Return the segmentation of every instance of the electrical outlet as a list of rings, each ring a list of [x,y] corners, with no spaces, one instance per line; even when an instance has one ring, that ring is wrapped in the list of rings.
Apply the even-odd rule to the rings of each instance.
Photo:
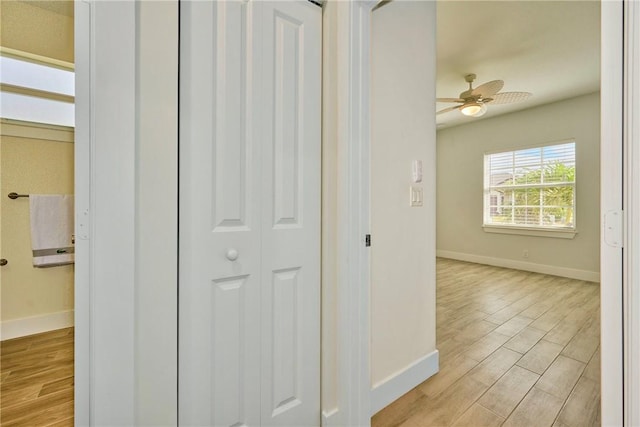
[[[527,259],[529,256],[529,252],[526,248],[524,251],[523,249],[523,255],[522,253],[523,258]]]

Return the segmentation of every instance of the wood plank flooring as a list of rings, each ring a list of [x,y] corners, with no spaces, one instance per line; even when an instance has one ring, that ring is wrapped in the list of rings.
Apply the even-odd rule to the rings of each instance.
[[[3,427],[18,426],[73,426],[74,382],[74,328],[68,328],[0,342],[0,373],[1,377],[0,390],[0,423]]]
[[[600,322],[599,285],[595,283],[438,258],[437,263],[437,347],[440,352],[440,372],[373,416],[372,427],[490,426],[565,427],[600,426]]]

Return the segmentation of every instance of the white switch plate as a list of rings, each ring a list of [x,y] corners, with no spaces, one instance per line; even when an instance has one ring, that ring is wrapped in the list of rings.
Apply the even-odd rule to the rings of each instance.
[[[419,186],[410,186],[410,206],[413,207],[419,207],[423,206],[423,188]]]

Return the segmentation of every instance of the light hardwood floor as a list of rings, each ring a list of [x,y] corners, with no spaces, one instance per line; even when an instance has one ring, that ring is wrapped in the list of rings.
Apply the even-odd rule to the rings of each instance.
[[[0,342],[0,363],[0,423],[1,427],[20,426],[57,426],[73,426],[74,378],[74,336],[73,327]]]
[[[373,427],[489,426],[568,427],[600,426],[600,416],[599,285],[594,283],[445,259],[437,259],[437,347],[440,353],[440,372],[371,418]]]

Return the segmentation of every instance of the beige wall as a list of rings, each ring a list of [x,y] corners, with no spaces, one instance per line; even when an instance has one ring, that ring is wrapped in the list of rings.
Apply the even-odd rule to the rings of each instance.
[[[73,2],[61,1],[35,1],[31,2],[8,0],[1,0],[0,5],[0,46],[68,62],[74,63],[74,43]]]
[[[23,198],[12,200],[6,196],[11,192],[30,194],[73,194],[74,190],[73,162],[74,158],[74,143],[9,136],[3,135],[0,140],[1,162],[0,204],[2,227],[2,258],[8,259],[9,263],[1,269],[1,298],[2,302],[1,321],[6,321],[67,311],[74,309],[73,290],[73,280],[74,270],[72,265],[49,268],[33,268],[32,263],[30,233],[29,199]],[[73,138],[73,131],[67,131],[69,140]]]
[[[322,148],[322,285],[322,410],[329,413],[336,408],[338,404],[337,363],[337,272],[335,255],[337,251],[337,143],[338,138],[337,117],[337,78],[338,68],[337,27],[338,3],[332,0],[325,4],[323,15],[323,69]]]
[[[371,378],[373,387],[396,375],[435,350],[435,218],[433,181],[435,177],[435,54],[435,8],[432,2],[399,1],[390,3],[373,12],[372,41],[372,133],[371,160]],[[420,185],[424,190],[424,207],[409,207],[409,188],[411,184],[411,161],[418,159],[423,161],[424,181]]]
[[[516,262],[523,262],[555,268],[570,269],[597,277],[599,270],[599,250],[600,126],[599,95],[595,93],[527,110],[438,131],[437,139],[437,250],[488,257]],[[577,234],[574,239],[565,239],[485,233],[482,228],[483,190],[483,156],[486,151],[509,150],[565,140],[575,138],[576,146],[576,220]],[[523,250],[528,250],[529,258],[523,258]]]
[[[136,302],[135,307],[135,356],[136,360],[135,397],[136,426],[173,425],[177,417],[177,345],[177,263],[165,261],[174,259],[178,250],[177,237],[177,170],[178,72],[178,4],[174,1],[146,1],[137,3],[137,42],[140,54],[137,72],[137,130],[136,195],[135,258],[136,262],[135,285]]]

